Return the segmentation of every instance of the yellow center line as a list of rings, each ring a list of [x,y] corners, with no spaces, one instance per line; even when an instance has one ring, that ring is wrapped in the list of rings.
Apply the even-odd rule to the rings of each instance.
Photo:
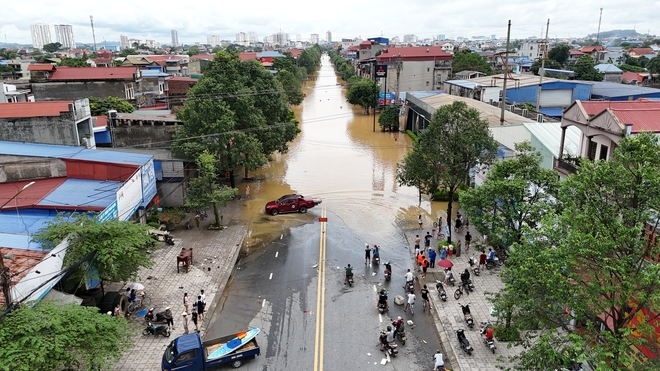
[[[327,223],[324,221],[320,221],[320,230],[318,274],[317,293],[316,320],[315,345],[314,356],[314,371],[323,371],[323,357],[324,335],[324,301],[325,295],[324,291],[325,287],[325,265],[326,239]],[[325,205],[322,208],[322,218],[326,219],[326,210]]]

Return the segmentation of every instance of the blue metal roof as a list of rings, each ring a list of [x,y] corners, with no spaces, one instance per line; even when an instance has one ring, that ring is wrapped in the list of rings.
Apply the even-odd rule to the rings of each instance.
[[[31,236],[44,226],[56,216],[56,212],[48,210],[26,209],[22,209],[17,211],[0,212],[0,241],[2,241],[2,247],[32,250],[41,250],[41,243],[31,242]]]
[[[74,179],[68,179],[44,198],[36,205],[47,206],[55,206],[59,205],[69,207],[98,207],[105,208],[117,199],[116,192],[123,184],[123,182]]]
[[[114,151],[107,151],[95,149],[89,149],[82,147],[58,145],[20,142],[0,141],[0,154],[6,155],[44,157],[81,160],[142,166],[146,164],[151,160],[153,156],[126,152]]]
[[[161,71],[157,70],[143,70],[141,71],[142,77],[167,77],[172,75]]]
[[[272,51],[265,51],[257,54],[257,57],[260,58],[268,57],[273,58],[285,58],[286,56],[278,52]]]
[[[635,97],[635,98],[648,96],[651,97],[660,97],[660,89],[631,85],[609,82],[592,82],[592,96],[595,97],[609,98],[626,97]]]

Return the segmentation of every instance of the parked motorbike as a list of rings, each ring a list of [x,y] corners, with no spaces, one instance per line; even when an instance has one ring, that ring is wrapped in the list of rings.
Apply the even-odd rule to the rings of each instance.
[[[403,324],[401,325],[397,328],[396,321],[393,322],[393,327],[395,332],[394,334],[396,338],[400,341],[402,346],[405,345],[407,339],[406,336],[404,326]]]
[[[149,321],[146,327],[141,334],[146,335],[152,335],[156,336],[161,335],[165,337],[169,337],[171,335],[169,327],[165,325],[159,326],[154,325],[150,322]]]
[[[166,315],[165,311],[156,313],[154,314],[154,307],[150,308],[145,316],[145,321],[149,323],[156,322],[167,322]]]
[[[389,263],[385,263],[385,267],[384,276],[386,281],[390,281],[391,279],[391,262],[387,262]]]
[[[463,292],[467,293],[469,296],[469,292],[471,291],[469,288],[469,283],[466,281],[464,281],[460,283],[458,287],[455,291],[454,293],[454,297],[457,301],[462,296]]]
[[[438,292],[439,296],[441,300],[446,302],[447,298],[446,292],[444,288],[443,284],[441,280],[436,280],[436,288]]]
[[[493,326],[488,322],[482,322],[482,327],[480,332],[483,337],[483,344],[489,348],[492,352],[494,355],[496,347],[495,344],[494,339],[488,339],[488,338],[483,335],[485,335],[487,330]]]
[[[375,255],[372,260],[372,263],[375,265],[379,265],[380,263],[380,259],[379,255]]]
[[[461,305],[463,314],[464,314],[464,319],[469,328],[473,328],[474,326],[474,321],[470,311],[469,304],[464,305],[460,304],[458,305]]]
[[[458,329],[457,331],[456,329],[457,338],[460,344],[461,348],[464,351],[470,356],[473,350],[467,338],[466,337],[463,329]]]
[[[478,262],[474,255],[473,256],[469,258],[468,262],[475,276],[479,276],[480,275],[480,271]]]
[[[489,270],[501,265],[501,261],[498,257],[494,257],[494,259],[492,260],[487,260],[485,265],[486,269],[490,269]]]
[[[169,245],[174,245],[175,243],[173,237],[171,235],[167,234],[166,236],[165,234],[165,242]]]

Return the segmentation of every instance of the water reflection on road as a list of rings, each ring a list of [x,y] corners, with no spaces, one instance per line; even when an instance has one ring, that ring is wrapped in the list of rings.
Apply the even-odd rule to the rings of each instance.
[[[263,208],[266,202],[288,193],[295,193],[322,198],[325,205],[355,231],[369,241],[379,241],[382,245],[399,240],[401,227],[412,228],[416,226],[418,214],[422,214],[429,225],[439,215],[445,216],[446,203],[429,202],[424,196],[420,205],[416,188],[398,186],[396,179],[396,165],[412,147],[411,139],[406,135],[400,134],[396,142],[392,133],[381,132],[376,121],[374,133],[374,115],[364,115],[361,107],[353,108],[345,101],[345,91],[328,57],[323,57],[315,82],[309,82],[304,89],[306,97],[302,104],[294,109],[300,122],[301,134],[291,144],[288,154],[277,154],[274,161],[262,169],[250,174],[251,180],[238,182],[239,194],[245,194],[245,185],[250,185],[250,198],[244,201],[243,218],[250,221],[250,234],[246,240],[247,247],[257,246],[279,237],[289,223],[298,223],[312,220],[319,211],[318,207],[310,210],[306,217],[281,215],[274,218],[264,215]]]

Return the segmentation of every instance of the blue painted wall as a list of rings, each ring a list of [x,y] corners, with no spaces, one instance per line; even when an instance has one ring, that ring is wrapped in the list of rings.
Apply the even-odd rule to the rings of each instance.
[[[647,94],[643,94],[629,95],[623,96],[609,97],[597,95],[593,94],[593,98],[603,98],[608,99],[612,101],[632,101],[636,100],[640,98],[659,99],[660,99],[660,93],[649,93]]]
[[[563,89],[573,89],[573,101],[578,100],[589,100],[591,96],[591,89],[593,85],[568,81],[563,81],[559,82],[545,83],[542,86],[542,90]],[[511,102],[536,104],[538,86],[535,85],[516,88],[507,88],[507,100]]]

